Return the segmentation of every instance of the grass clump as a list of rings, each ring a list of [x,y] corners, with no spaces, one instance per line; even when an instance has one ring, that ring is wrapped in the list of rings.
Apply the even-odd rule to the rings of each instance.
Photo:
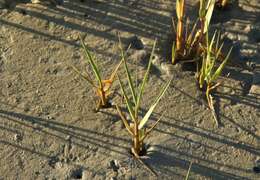
[[[172,62],[173,64],[178,60],[185,62],[189,62],[197,60],[196,56],[201,52],[200,44],[205,44],[205,36],[208,31],[208,29],[214,8],[215,5],[214,0],[200,0],[199,18],[198,19],[193,26],[190,32],[189,31],[189,25],[188,20],[185,16],[185,0],[176,0],[176,6],[177,22],[176,24],[173,20],[173,24],[174,30],[176,34],[176,42],[173,42],[172,51]]]
[[[94,110],[98,111],[101,108],[107,108],[111,107],[110,101],[111,89],[113,83],[115,79],[115,76],[122,62],[122,61],[117,65],[111,74],[109,78],[110,79],[102,79],[101,72],[96,63],[93,56],[89,50],[88,50],[87,46],[82,39],[83,38],[80,38],[82,47],[84,51],[85,57],[85,58],[90,65],[93,72],[95,76],[96,80],[93,80],[90,75],[86,72],[83,73],[79,71],[76,67],[72,66],[73,70],[86,80],[94,89],[98,98],[98,101],[96,105],[96,109]]]
[[[231,52],[231,49],[226,57],[221,53],[223,44],[219,44],[220,35],[216,39],[216,31],[210,41],[208,37],[210,24],[210,23],[214,9],[216,4],[216,0],[199,0],[199,12],[197,20],[189,32],[188,20],[185,24],[185,0],[177,0],[176,3],[177,25],[173,21],[173,26],[176,33],[176,42],[173,42],[172,51],[172,63],[174,64],[177,60],[183,63],[192,62],[197,68],[197,75],[200,89],[205,91],[208,104],[212,112],[217,125],[219,125],[216,115],[213,103],[213,99],[211,95],[212,90],[216,88],[220,84],[216,82],[226,64]],[[217,67],[217,60],[222,63]],[[227,1],[222,1],[218,3],[227,3]]]
[[[200,89],[206,89],[206,96],[209,107],[211,110],[213,114],[217,127],[219,124],[216,115],[213,103],[213,98],[211,95],[211,91],[221,84],[216,82],[218,78],[221,74],[229,58],[232,48],[230,50],[227,55],[218,67],[216,61],[220,58],[222,47],[223,49],[223,42],[220,46],[219,41],[220,37],[219,39],[220,34],[216,39],[216,31],[210,41],[207,33],[206,39],[207,45],[206,43],[206,48],[203,54],[202,60],[202,64],[200,69],[198,77],[199,85]]]
[[[141,86],[137,87],[134,86],[131,74],[130,74],[124,54],[121,47],[122,55],[122,60],[124,64],[125,69],[128,81],[128,85],[131,91],[131,96],[127,94],[126,89],[123,84],[120,77],[118,77],[123,96],[130,116],[132,120],[129,122],[119,106],[116,105],[117,110],[123,122],[133,141],[133,145],[131,149],[131,153],[133,154],[135,158],[140,159],[140,155],[141,157],[145,151],[144,141],[161,119],[162,115],[151,127],[147,128],[146,125],[149,120],[151,115],[166,91],[169,86],[171,81],[168,82],[165,86],[161,88],[161,90],[159,94],[142,119],[139,118],[140,107],[143,95],[147,82],[153,56],[156,43],[154,43],[152,52],[150,57],[148,66],[146,72],[142,81]]]

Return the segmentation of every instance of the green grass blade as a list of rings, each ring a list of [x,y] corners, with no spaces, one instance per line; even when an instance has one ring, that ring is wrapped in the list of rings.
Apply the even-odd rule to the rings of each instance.
[[[133,121],[135,121],[136,120],[134,114],[133,108],[131,103],[128,97],[122,84],[122,83],[121,79],[117,76],[119,80],[119,82],[123,95],[125,99],[128,110]]]
[[[217,39],[215,47],[215,49],[219,49],[219,44],[221,37],[220,31],[218,31]]]
[[[129,68],[128,68],[124,52],[122,47],[120,37],[119,39],[119,46],[121,53],[121,57],[124,63],[124,65],[126,72],[128,80],[128,83],[131,91],[134,104],[136,105],[137,101],[137,97],[134,86],[131,75],[130,76]]]
[[[213,45],[214,44],[217,31],[215,31],[211,40],[210,44],[208,48],[209,48],[207,53],[211,54],[212,53]]]
[[[161,98],[162,98],[165,93],[171,82],[171,79],[162,89],[159,95],[158,96],[155,101],[147,112],[142,120],[141,119],[139,126],[138,124],[138,129],[142,129],[145,124],[146,124],[155,108],[159,102]]]
[[[207,12],[205,18],[205,24],[203,32],[204,33],[208,32],[208,30],[210,23],[214,8],[215,4],[215,0],[209,0],[208,2],[209,4],[207,8]]]
[[[195,31],[196,28],[198,23],[199,19],[197,19],[192,28],[192,29],[187,38],[187,42],[186,40],[188,46],[190,47],[192,44],[192,39],[194,39]]]
[[[88,76],[89,76],[87,73],[87,76],[80,72],[77,68],[71,65],[69,65],[74,71],[86,80],[87,80],[87,82],[93,86],[93,87],[98,88],[90,78]]]
[[[204,83],[206,71],[206,67],[207,55],[204,54],[203,56],[201,70],[200,68],[199,82],[200,88],[202,88]]]
[[[218,59],[220,54],[221,54],[221,52],[224,44],[223,42],[217,50],[216,55],[216,59]]]
[[[219,77],[227,62],[232,51],[233,47],[229,50],[228,54],[224,60],[220,65],[213,75],[211,79],[211,82],[213,82]]]
[[[156,40],[153,45],[152,51],[150,57],[146,73],[145,74],[140,88],[139,93],[137,100],[137,102],[135,108],[135,114],[137,118],[137,115],[140,104],[142,97],[145,87],[145,86],[147,82],[148,77],[152,62],[152,60],[154,53],[156,44]]]
[[[176,53],[175,42],[174,40],[172,47],[172,64],[174,64],[176,59]]]
[[[200,18],[204,18],[206,13],[206,5],[205,0],[200,0],[200,5],[199,12],[199,16]]]
[[[189,168],[185,178],[185,180],[188,180],[190,175],[191,168],[193,163],[191,161],[189,167]]]
[[[82,38],[80,36],[80,40],[85,53],[85,55],[92,68],[92,70],[93,70],[97,80],[100,88],[103,89],[102,87],[103,87],[101,78],[100,73],[100,72],[97,67],[97,66],[94,61],[91,54],[85,44]]]

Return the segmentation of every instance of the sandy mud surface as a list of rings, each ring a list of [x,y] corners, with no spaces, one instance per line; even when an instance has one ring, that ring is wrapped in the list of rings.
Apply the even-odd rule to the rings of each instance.
[[[168,57],[170,48],[169,43],[172,38],[172,16],[175,16],[175,1],[165,0],[156,1],[152,0],[87,0],[82,2],[78,0],[66,0],[63,5],[19,3],[7,9],[0,9],[0,180],[71,179],[105,179],[172,179],[177,180],[185,178],[190,162],[193,162],[190,179],[214,179],[218,180],[239,179],[259,180],[260,147],[260,0],[237,0],[228,10],[215,12],[212,22],[211,30],[217,29],[221,30],[226,46],[225,51],[232,45],[234,48],[231,60],[220,79],[222,83],[214,94],[217,111],[222,127],[216,128],[213,117],[196,85],[194,72],[186,70],[179,64],[172,66]],[[155,177],[141,164],[132,159],[129,153],[131,141],[115,109],[106,109],[96,114],[93,110],[95,103],[92,88],[70,68],[70,64],[90,73],[90,68],[84,58],[79,39],[80,34],[95,54],[102,72],[105,76],[110,74],[113,68],[120,60],[118,42],[119,32],[125,47],[134,40],[135,45],[127,54],[131,70],[139,80],[143,77],[153,42],[156,38],[158,43],[151,73],[142,106],[144,114],[163,84],[173,77],[171,86],[155,111],[151,122],[153,122],[164,112],[164,117],[146,142],[150,145],[148,157],[145,162],[157,172],[159,177]],[[196,1],[190,1],[187,8],[192,20],[196,17],[198,7]],[[119,96],[115,95],[114,102],[121,103]],[[113,88],[120,93],[117,81]],[[122,67],[118,73],[125,77]]]

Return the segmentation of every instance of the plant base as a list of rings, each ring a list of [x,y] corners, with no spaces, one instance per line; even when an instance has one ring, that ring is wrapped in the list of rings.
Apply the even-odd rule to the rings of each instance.
[[[105,105],[102,105],[100,101],[97,103],[97,106],[94,110],[94,112],[99,112],[100,109],[106,109],[114,107],[113,106],[111,102],[109,102]]]

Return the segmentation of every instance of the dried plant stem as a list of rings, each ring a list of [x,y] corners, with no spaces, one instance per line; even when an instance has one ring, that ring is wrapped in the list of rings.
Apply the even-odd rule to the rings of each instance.
[[[99,98],[97,104],[95,111],[97,111],[97,112],[102,108],[107,107],[109,103],[109,99],[107,97],[106,92],[102,89],[97,89],[97,94]]]
[[[209,87],[211,86],[207,86],[206,95],[208,103],[208,105],[211,111],[217,127],[219,127],[219,121],[217,117],[216,112],[214,107],[213,98],[210,93],[211,88]]]
[[[177,26],[177,31],[176,48],[176,52],[178,52],[182,53],[183,49],[183,37],[184,33],[183,35],[184,30],[183,26],[184,20],[184,14],[185,0],[179,0],[177,3],[177,7],[176,5],[177,11],[177,15],[178,19]]]
[[[183,28],[183,24],[182,20],[179,20],[177,26],[177,36],[176,49],[177,53],[178,52],[182,51],[182,36]]]

